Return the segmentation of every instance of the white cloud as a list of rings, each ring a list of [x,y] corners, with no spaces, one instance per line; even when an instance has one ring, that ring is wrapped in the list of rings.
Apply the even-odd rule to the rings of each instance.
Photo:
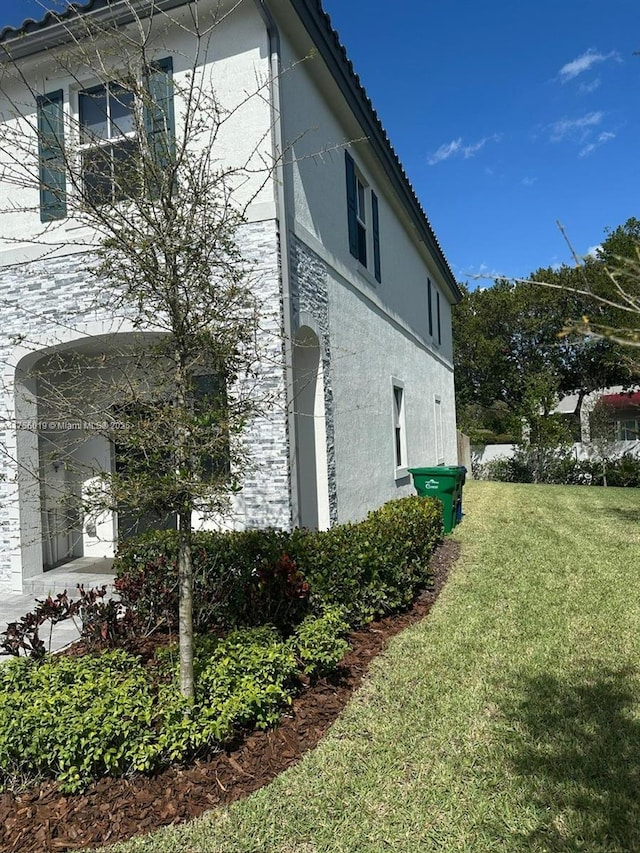
[[[499,142],[503,135],[498,133],[485,137],[474,143],[464,145],[462,137],[456,139],[442,145],[428,158],[428,165],[434,165],[448,159],[454,156],[461,155],[464,159],[468,159],[472,157],[489,142]]]
[[[601,78],[597,77],[589,83],[581,83],[579,87],[579,91],[583,94],[589,94],[593,92],[599,88],[601,84]]]
[[[599,134],[596,139],[588,143],[580,150],[579,155],[580,157],[584,157],[607,142],[615,138],[616,134],[614,133],[605,131]]]
[[[526,176],[521,180],[521,184],[526,187],[530,187],[532,186],[537,182],[538,178],[534,177]]]
[[[599,258],[599,254],[602,248],[602,244],[598,244],[588,248],[587,252],[585,257],[592,257],[597,260]]]
[[[596,64],[612,59],[621,60],[617,52],[613,51],[608,54],[603,54],[598,52],[591,47],[580,56],[564,65],[559,72],[559,80],[564,83],[591,69]]]
[[[429,165],[434,165],[449,158],[457,153],[460,149],[462,145],[462,138],[458,138],[457,140],[454,140],[449,143],[441,145],[432,156],[428,160]]]
[[[600,124],[605,114],[600,111],[595,111],[576,119],[562,119],[555,122],[549,126],[550,134],[550,141],[555,142],[559,142],[563,140],[567,137],[571,137],[577,134],[582,140],[592,128]]]

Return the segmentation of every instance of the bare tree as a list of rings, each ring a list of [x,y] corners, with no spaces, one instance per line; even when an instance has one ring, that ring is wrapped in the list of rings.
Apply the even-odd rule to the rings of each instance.
[[[261,370],[266,358],[273,358],[274,344],[260,328],[264,310],[253,293],[259,270],[240,249],[239,234],[247,208],[273,177],[269,126],[230,157],[231,129],[237,134],[239,117],[250,102],[266,108],[269,80],[256,79],[253,91],[239,91],[232,101],[219,101],[207,62],[218,31],[232,10],[205,13],[204,2],[193,2],[173,11],[123,0],[95,14],[71,12],[59,16],[53,30],[57,42],[41,59],[41,69],[20,57],[19,44],[3,43],[0,90],[4,105],[0,144],[3,154],[1,181],[16,188],[11,214],[25,214],[39,207],[44,224],[34,241],[52,256],[69,237],[58,229],[61,216],[78,226],[75,249],[87,248],[86,270],[93,283],[95,312],[127,322],[125,343],[100,338],[74,350],[58,349],[35,363],[24,382],[35,388],[48,429],[36,424],[42,456],[54,465],[84,467],[77,479],[86,485],[62,517],[72,527],[77,509],[92,517],[111,510],[136,520],[152,515],[159,524],[175,517],[179,540],[179,593],[180,688],[184,696],[193,700],[192,551],[194,515],[225,512],[247,458],[241,433],[258,410],[278,402],[261,388]],[[77,447],[99,435],[118,449],[116,469],[97,469]],[[58,97],[40,90],[42,78],[71,80],[78,91],[79,112],[65,111]],[[165,46],[180,43],[179,55]],[[177,57],[181,74],[172,74]]]

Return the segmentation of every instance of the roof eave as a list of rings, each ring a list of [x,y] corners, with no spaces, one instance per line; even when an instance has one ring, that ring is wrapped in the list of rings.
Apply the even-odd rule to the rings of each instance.
[[[0,50],[4,56],[12,61],[20,60],[68,43],[76,21],[80,21],[84,14],[91,13],[92,19],[102,22],[111,22],[115,26],[121,26],[134,21],[138,12],[148,13],[150,6],[149,0],[90,0],[84,3],[72,3],[63,13],[47,12],[41,20],[26,19],[19,28],[5,27],[0,33]],[[153,0],[152,8],[158,11],[166,10],[189,4],[190,0]]]

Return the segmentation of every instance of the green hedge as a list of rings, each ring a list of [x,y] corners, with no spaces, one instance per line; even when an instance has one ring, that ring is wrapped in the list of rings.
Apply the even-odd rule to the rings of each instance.
[[[370,513],[362,523],[338,525],[327,531],[295,530],[292,534],[273,530],[237,532],[196,532],[193,549],[195,573],[194,620],[196,630],[203,631],[218,625],[226,628],[272,624],[288,632],[309,613],[321,614],[329,606],[342,606],[350,624],[356,626],[406,606],[428,579],[428,560],[442,536],[441,506],[436,500],[414,496],[395,500]],[[177,533],[163,530],[123,543],[115,559],[116,585],[125,604],[135,609],[143,623],[151,627],[163,622],[175,626],[178,607],[177,574]]]
[[[311,607],[317,611],[328,605],[344,606],[350,624],[355,626],[365,624],[375,618],[401,609],[410,603],[419,588],[429,580],[429,557],[442,537],[442,513],[440,503],[433,499],[414,496],[392,501],[373,511],[361,523],[340,525],[324,532],[294,531],[291,543],[291,554],[311,587]]]
[[[192,552],[194,564],[194,629],[201,633],[216,627],[257,626],[270,623],[286,629],[298,623],[308,611],[307,605],[308,591],[304,586],[304,580],[287,559],[290,536],[282,531],[264,530],[260,531],[228,532],[203,531],[194,533]],[[178,608],[178,537],[176,531],[153,531],[125,542],[119,547],[114,563],[115,585],[123,603],[135,610],[142,629],[164,624],[176,627]]]

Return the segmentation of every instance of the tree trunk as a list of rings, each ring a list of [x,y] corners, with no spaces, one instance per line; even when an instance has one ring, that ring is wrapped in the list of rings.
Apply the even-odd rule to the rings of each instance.
[[[191,510],[185,510],[179,514],[178,578],[179,582],[179,648],[180,670],[180,689],[183,696],[193,703],[195,695],[193,666],[194,650],[193,621],[192,617],[193,607],[193,572],[191,538]]]

